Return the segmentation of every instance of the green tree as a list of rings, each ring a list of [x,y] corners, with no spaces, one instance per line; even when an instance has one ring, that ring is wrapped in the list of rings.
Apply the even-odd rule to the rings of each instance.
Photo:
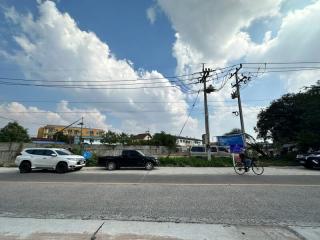
[[[155,133],[150,143],[153,145],[161,146],[165,146],[172,150],[176,148],[176,137],[172,135],[168,134],[167,134],[163,131],[160,133]]]
[[[224,134],[224,136],[232,135],[236,134],[240,134],[241,133],[241,129],[235,128],[232,129],[232,130]]]
[[[62,142],[68,143],[72,141],[69,140],[71,140],[68,136],[63,134],[64,133],[60,131],[56,133],[55,133],[53,137],[53,139],[57,141]]]
[[[132,135],[129,135],[123,132],[122,133],[118,135],[118,138],[119,142],[125,145],[131,145],[133,140],[132,137]]]
[[[16,122],[9,122],[6,126],[1,129],[0,130],[0,142],[29,142],[30,140],[27,129],[24,128]]]
[[[106,132],[101,141],[103,143],[112,144],[119,143],[119,135],[115,132],[109,130],[109,131]]]
[[[316,149],[320,147],[320,142],[318,138],[320,134],[320,81],[316,85],[306,88],[306,91],[295,94],[286,94],[279,99],[272,102],[270,106],[258,114],[258,121],[255,129],[258,134],[258,137],[265,140],[270,139],[277,144],[281,144],[293,142],[298,144],[300,149],[304,151],[310,147]]]

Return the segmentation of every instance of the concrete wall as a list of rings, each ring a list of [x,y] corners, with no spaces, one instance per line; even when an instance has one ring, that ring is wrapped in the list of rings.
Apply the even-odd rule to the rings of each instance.
[[[161,146],[114,146],[104,145],[85,145],[84,148],[94,153],[99,156],[109,155],[112,156],[120,155],[123,149],[131,149],[140,150],[147,155],[158,156],[163,156],[168,154],[168,148]],[[78,145],[69,145],[47,144],[23,143],[0,143],[0,166],[13,166],[15,158],[24,148],[37,147],[47,147],[64,148],[66,149],[71,148],[78,147]]]

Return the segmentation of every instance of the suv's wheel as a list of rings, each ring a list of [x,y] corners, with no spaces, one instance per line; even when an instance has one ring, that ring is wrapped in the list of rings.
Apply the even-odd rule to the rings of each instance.
[[[147,162],[145,165],[145,169],[148,170],[152,170],[154,166],[152,162]]]
[[[68,165],[64,162],[59,162],[56,167],[56,172],[60,174],[62,173],[66,173],[68,170]]]
[[[117,167],[115,163],[113,162],[108,162],[106,166],[107,170],[111,171],[116,169]]]
[[[23,161],[20,165],[19,167],[20,173],[27,173],[31,172],[31,163],[28,161]]]

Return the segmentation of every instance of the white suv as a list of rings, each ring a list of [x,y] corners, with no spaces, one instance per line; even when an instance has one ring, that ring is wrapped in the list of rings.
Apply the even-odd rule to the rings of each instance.
[[[63,149],[53,148],[26,148],[21,152],[19,156],[16,157],[15,163],[19,168],[20,172],[23,173],[31,172],[32,169],[51,169],[55,170],[59,173],[64,173],[71,169],[78,170],[85,166],[85,158],[79,155],[74,155],[67,150]]]

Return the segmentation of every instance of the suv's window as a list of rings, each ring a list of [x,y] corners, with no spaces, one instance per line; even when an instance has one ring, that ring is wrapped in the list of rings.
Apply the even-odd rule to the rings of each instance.
[[[47,150],[44,149],[34,149],[32,154],[37,155],[45,155],[45,151]]]
[[[29,154],[35,154],[33,152],[35,151],[31,149],[24,151],[27,152]]]
[[[58,155],[72,155],[69,151],[65,150],[55,150]]]
[[[191,152],[205,152],[205,148],[203,147],[192,147],[191,150]]]
[[[228,152],[228,150],[226,148],[222,147],[218,147],[218,149],[219,151]]]
[[[55,153],[51,150],[44,150],[43,155],[50,156]]]

